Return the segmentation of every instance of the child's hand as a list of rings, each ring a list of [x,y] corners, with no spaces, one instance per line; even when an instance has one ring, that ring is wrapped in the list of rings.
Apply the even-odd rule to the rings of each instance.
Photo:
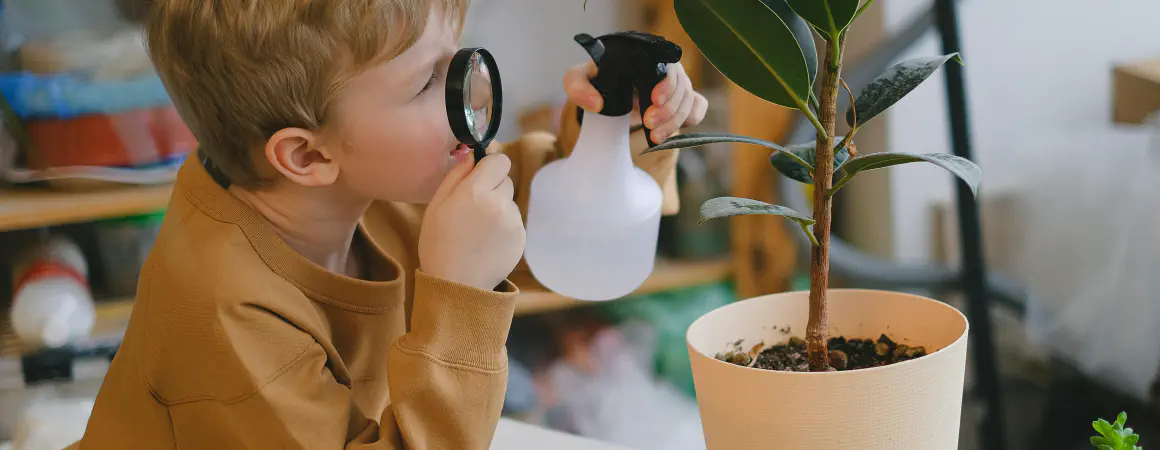
[[[705,97],[694,91],[682,64],[668,64],[668,77],[656,86],[651,95],[653,104],[644,114],[644,125],[650,129],[653,142],[659,143],[675,134],[681,127],[697,125],[704,119],[708,105]],[[596,75],[597,67],[592,61],[574,66],[567,71],[564,78],[565,89],[569,99],[587,111],[598,112],[603,108],[603,100],[597,90],[592,85],[590,79]]]
[[[424,273],[485,290],[492,290],[510,274],[522,257],[525,241],[525,233],[520,212],[513,198],[514,188],[512,180],[508,176],[512,161],[504,154],[493,154],[483,158],[474,169],[470,155],[450,171],[437,190],[427,208],[422,221],[418,246],[420,268]]]

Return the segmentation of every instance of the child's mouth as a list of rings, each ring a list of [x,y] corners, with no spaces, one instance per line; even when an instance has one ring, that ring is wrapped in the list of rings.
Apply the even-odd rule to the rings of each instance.
[[[451,157],[457,158],[468,155],[472,151],[469,147],[464,144],[458,144],[450,153]]]

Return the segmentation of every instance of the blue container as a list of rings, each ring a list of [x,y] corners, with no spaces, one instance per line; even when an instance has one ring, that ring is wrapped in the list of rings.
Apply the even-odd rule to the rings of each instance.
[[[131,110],[152,108],[170,105],[171,101],[161,80],[154,74],[123,80],[93,80],[86,77],[67,74],[41,75],[24,72],[0,74],[0,92],[12,107],[18,116],[24,119],[46,118],[67,119],[90,114],[112,114]]]

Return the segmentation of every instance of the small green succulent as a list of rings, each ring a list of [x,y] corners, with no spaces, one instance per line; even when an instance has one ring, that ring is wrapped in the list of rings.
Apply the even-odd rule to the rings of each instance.
[[[1090,438],[1090,443],[1099,450],[1142,450],[1142,447],[1136,445],[1139,440],[1139,436],[1133,432],[1132,428],[1124,428],[1127,418],[1126,412],[1121,412],[1114,423],[1110,423],[1104,419],[1100,419],[1092,423],[1093,428],[1101,435]]]

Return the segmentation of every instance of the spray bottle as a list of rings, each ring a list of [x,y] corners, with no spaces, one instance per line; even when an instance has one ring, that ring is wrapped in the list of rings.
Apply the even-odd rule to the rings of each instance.
[[[603,97],[604,105],[599,114],[587,114],[583,118],[578,139],[570,157],[545,165],[534,177],[530,187],[525,258],[535,278],[547,288],[572,298],[594,301],[615,299],[631,293],[653,272],[663,193],[654,179],[633,164],[629,136],[634,93],[641,115],[650,107],[652,90],[667,77],[667,65],[680,61],[681,47],[658,36],[637,32],[619,32],[595,38],[584,33],[574,38],[595,61],[599,73],[590,81]],[[646,128],[649,146],[654,144]]]

